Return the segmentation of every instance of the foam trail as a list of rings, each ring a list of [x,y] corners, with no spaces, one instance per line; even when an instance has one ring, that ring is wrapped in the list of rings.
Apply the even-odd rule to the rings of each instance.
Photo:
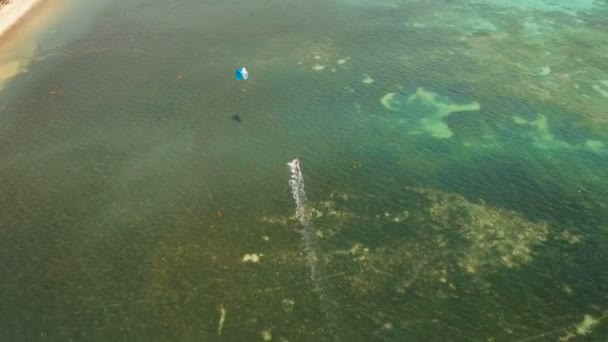
[[[304,179],[300,167],[300,160],[297,158],[287,164],[291,172],[291,176],[289,183],[292,189],[292,193],[296,206],[296,217],[302,226],[300,231],[307,264],[310,270],[310,276],[313,283],[318,294],[321,307],[325,315],[335,341],[340,340],[338,333],[339,326],[337,321],[338,313],[337,303],[330,298],[331,287],[325,276],[319,261],[316,245],[313,235],[313,227],[310,221],[310,216],[305,205],[307,201],[304,189]]]

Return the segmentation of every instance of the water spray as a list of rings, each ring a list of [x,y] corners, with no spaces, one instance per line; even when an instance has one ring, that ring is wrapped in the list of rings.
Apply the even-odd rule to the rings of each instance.
[[[296,207],[296,217],[301,226],[300,232],[305,258],[310,271],[310,277],[313,283],[315,292],[318,294],[321,308],[326,318],[332,333],[336,341],[340,340],[337,332],[339,327],[337,323],[338,311],[337,303],[331,299],[330,293],[332,293],[330,284],[327,280],[319,261],[316,243],[313,235],[314,229],[310,219],[310,214],[307,209],[307,203],[306,194],[304,190],[304,179],[300,164],[299,156],[287,164],[290,167],[291,175],[289,182]]]

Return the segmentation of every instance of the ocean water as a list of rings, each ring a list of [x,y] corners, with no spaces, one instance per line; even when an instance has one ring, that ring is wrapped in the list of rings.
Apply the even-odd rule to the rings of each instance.
[[[72,2],[54,24],[37,36],[27,67],[0,88],[0,118],[0,341],[606,341],[608,334],[608,4],[604,1],[440,1],[388,0],[274,1],[92,1]],[[304,228],[297,218],[287,162],[300,155],[309,220]],[[234,69],[244,66],[251,72],[248,82],[235,82]],[[240,125],[230,118],[239,114]]]

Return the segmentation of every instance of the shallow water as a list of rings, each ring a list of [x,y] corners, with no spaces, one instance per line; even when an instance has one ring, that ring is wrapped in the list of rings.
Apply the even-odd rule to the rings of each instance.
[[[179,2],[131,0],[72,4],[63,18],[37,37],[27,70],[10,79],[0,93],[0,236],[3,281],[0,340],[147,340],[242,340],[483,341],[605,340],[608,336],[608,170],[608,6],[605,2],[505,1],[293,1]],[[319,268],[326,286],[321,288],[311,276],[289,186],[288,160],[301,156]],[[232,73],[243,65],[251,72],[248,82],[235,82]],[[239,126],[230,118],[237,114],[243,119]],[[336,309],[324,312],[324,301]]]

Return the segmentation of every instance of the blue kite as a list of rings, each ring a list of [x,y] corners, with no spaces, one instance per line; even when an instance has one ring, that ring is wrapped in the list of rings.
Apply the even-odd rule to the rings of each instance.
[[[245,67],[242,68],[238,69],[237,68],[235,77],[237,81],[242,80],[248,80],[249,76],[249,74]]]

